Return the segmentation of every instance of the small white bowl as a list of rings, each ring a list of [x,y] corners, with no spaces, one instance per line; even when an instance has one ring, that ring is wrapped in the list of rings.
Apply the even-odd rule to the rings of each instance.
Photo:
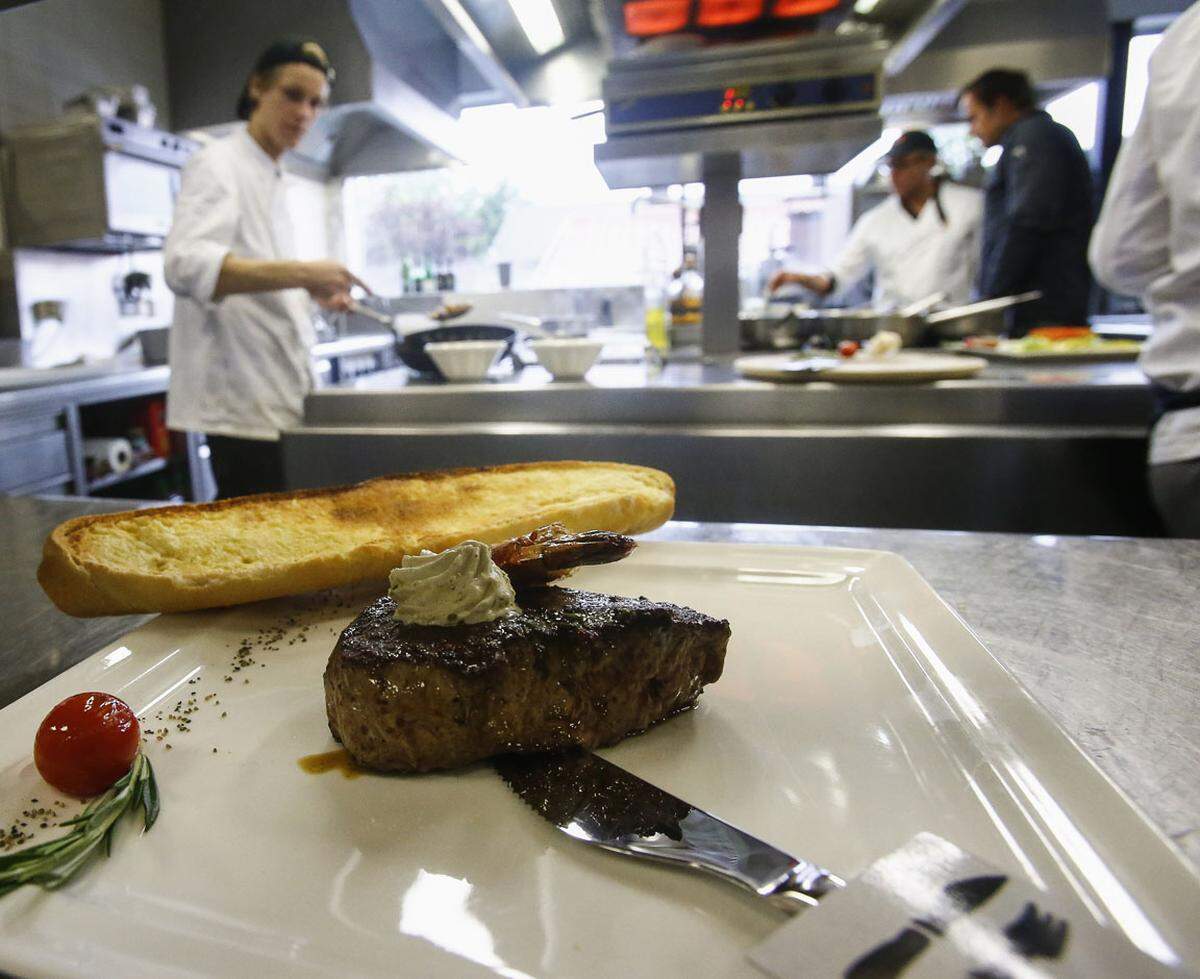
[[[530,345],[537,357],[539,363],[557,379],[564,380],[581,379],[596,361],[603,347],[603,342],[584,338],[549,338],[531,341]]]
[[[485,340],[464,340],[460,341],[434,342],[425,344],[423,349],[431,358],[444,378],[449,381],[472,381],[483,380],[506,346],[505,341]]]

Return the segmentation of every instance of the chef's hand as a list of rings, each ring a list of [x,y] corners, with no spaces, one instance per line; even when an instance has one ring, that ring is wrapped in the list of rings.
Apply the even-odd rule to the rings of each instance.
[[[779,271],[771,278],[768,289],[772,294],[782,286],[789,283],[798,284],[822,296],[826,295],[833,290],[833,281],[829,276]]]
[[[302,278],[303,286],[323,309],[334,311],[347,311],[355,304],[350,291],[356,286],[362,288],[370,295],[371,291],[365,283],[339,263],[331,261],[311,261],[302,263],[303,274]]]

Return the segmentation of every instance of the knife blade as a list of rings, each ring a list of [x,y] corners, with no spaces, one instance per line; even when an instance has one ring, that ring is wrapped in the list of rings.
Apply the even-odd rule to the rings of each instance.
[[[510,788],[537,813],[576,840],[624,855],[649,859],[706,872],[743,887],[791,914],[816,903],[821,896],[845,885],[843,880],[811,861],[796,858],[641,779],[627,771],[583,749],[558,752],[502,755],[492,760],[497,771]]]

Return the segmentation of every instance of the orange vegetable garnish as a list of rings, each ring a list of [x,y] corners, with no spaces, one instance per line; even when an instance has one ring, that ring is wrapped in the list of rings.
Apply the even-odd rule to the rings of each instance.
[[[1049,326],[1031,329],[1028,335],[1042,337],[1052,341],[1090,336],[1092,332],[1089,327],[1081,326]]]

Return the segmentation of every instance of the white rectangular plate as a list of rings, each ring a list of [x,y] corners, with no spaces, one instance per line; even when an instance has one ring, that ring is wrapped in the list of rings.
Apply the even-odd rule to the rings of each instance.
[[[1073,351],[1031,351],[1027,352],[972,346],[960,342],[944,345],[943,349],[953,350],[954,352],[983,358],[987,360],[1003,362],[1072,363],[1094,363],[1136,361],[1141,353],[1140,349],[1105,349]]]
[[[297,759],[334,748],[324,717],[322,672],[334,640],[358,607],[309,597],[221,611],[161,617],[1,711],[0,814],[11,821],[34,798],[53,798],[31,763],[32,737],[45,711],[71,693],[98,688],[122,696],[156,729],[155,714],[195,695],[190,731],[148,742],[164,801],[159,823],[142,838],[130,820],[109,858],[93,864],[70,887],[52,894],[27,887],[0,900],[0,966],[24,975],[88,976],[119,971],[129,976],[322,974],[393,975],[756,975],[744,953],[785,920],[772,907],[715,879],[631,861],[578,845],[526,810],[486,765],[426,776],[306,774]],[[612,761],[796,855],[813,859],[848,878],[925,829],[1054,893],[1058,910],[1117,924],[1139,948],[1164,961],[1200,962],[1200,934],[1195,927],[1200,880],[1069,740],[905,561],[886,552],[710,544],[647,543],[624,563],[580,572],[574,586],[685,604],[732,621],[724,678],[704,692],[700,707],[604,752]],[[244,670],[230,669],[244,640],[269,640],[280,631]]]

